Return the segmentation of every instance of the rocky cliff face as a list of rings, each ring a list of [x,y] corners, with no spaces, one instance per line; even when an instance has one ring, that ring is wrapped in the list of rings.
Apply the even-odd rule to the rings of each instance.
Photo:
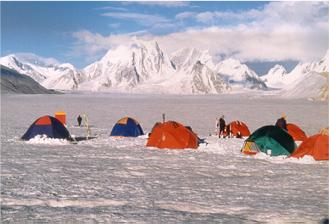
[[[0,66],[1,68],[1,94],[13,93],[24,94],[46,94],[59,93],[53,90],[49,90],[43,87],[30,77],[19,73],[16,71],[11,69],[4,66]]]

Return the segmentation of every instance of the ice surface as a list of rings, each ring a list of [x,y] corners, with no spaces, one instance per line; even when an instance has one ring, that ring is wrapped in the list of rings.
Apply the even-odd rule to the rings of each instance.
[[[328,162],[314,161],[310,156],[299,160],[282,157],[270,157],[264,154],[253,156],[244,156],[240,152],[244,139],[218,139],[208,134],[213,132],[215,118],[225,113],[226,122],[237,119],[247,122],[252,132],[261,125],[272,124],[283,112],[287,114],[288,121],[298,124],[309,135],[315,134],[319,129],[328,125],[328,108],[326,103],[295,100],[264,99],[241,95],[221,96],[176,96],[104,94],[65,94],[61,95],[6,95],[1,98],[1,222],[21,223],[162,223],[317,223],[328,216],[329,189],[328,184]],[[150,131],[154,123],[162,119],[162,113],[166,113],[167,119],[179,121],[190,127],[209,143],[203,144],[196,150],[162,150],[145,147],[147,135],[136,138],[112,138],[109,134],[115,122],[126,115],[136,118],[141,124],[146,133]],[[25,142],[19,140],[32,122],[40,116],[62,110],[67,112],[68,130],[77,137],[85,137],[87,130],[75,126],[77,114],[88,113],[92,136],[98,137],[73,144],[66,141],[47,139],[41,137]]]

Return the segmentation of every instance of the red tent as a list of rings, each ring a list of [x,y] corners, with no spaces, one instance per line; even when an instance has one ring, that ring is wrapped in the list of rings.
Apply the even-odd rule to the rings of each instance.
[[[296,125],[292,123],[288,123],[287,126],[288,133],[293,137],[294,141],[304,141],[307,137],[305,133],[301,128]]]
[[[195,148],[199,147],[198,146],[198,140],[197,135],[187,128],[181,124],[177,122],[171,121],[163,123],[158,123],[154,126],[149,138],[146,146],[161,148],[176,149]]]
[[[244,122],[238,121],[233,121],[229,124],[230,126],[232,135],[235,136],[237,136],[238,132],[240,132],[241,136],[246,137],[246,136],[250,136],[250,132],[247,126]]]
[[[316,134],[304,140],[302,144],[298,147],[294,153],[292,153],[291,157],[294,157],[299,158],[304,156],[307,155],[313,156],[315,160],[329,160],[329,135],[317,134]]]

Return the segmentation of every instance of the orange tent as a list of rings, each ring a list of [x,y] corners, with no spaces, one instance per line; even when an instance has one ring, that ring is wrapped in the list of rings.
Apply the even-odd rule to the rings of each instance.
[[[291,157],[294,157],[299,158],[304,156],[307,155],[313,156],[315,160],[329,160],[329,135],[316,134],[304,140],[304,142],[297,148],[295,152],[291,154]]]
[[[150,135],[146,146],[161,148],[177,149],[194,148],[198,148],[198,139],[196,135],[191,131],[185,127],[181,124],[173,121],[168,121],[164,123],[159,123],[153,127],[152,133]]]
[[[307,137],[305,133],[301,128],[294,124],[290,123],[288,123],[287,126],[288,133],[293,137],[294,141],[304,141]]]
[[[229,124],[230,126],[232,135],[235,136],[237,136],[238,132],[240,132],[241,136],[250,136],[250,132],[247,126],[244,122],[238,121],[233,121]]]

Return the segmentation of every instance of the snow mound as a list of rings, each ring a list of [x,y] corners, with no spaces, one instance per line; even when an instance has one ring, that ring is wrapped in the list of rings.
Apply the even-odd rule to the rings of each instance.
[[[271,163],[279,164],[288,163],[308,164],[314,164],[318,162],[311,156],[305,156],[302,158],[295,158],[287,156],[281,155],[283,156],[271,156],[266,154],[262,152],[260,152],[253,156],[255,159],[265,160]]]
[[[60,139],[50,138],[45,135],[38,135],[33,138],[25,142],[28,144],[36,144],[53,145],[67,145],[71,144],[70,141],[69,141],[65,139]]]

